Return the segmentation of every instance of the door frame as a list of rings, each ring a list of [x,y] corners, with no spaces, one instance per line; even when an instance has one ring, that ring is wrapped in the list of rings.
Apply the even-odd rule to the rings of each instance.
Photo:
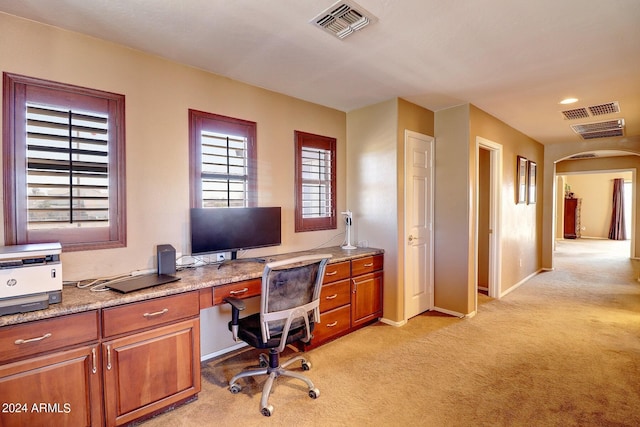
[[[404,291],[403,306],[403,314],[405,324],[409,319],[407,311],[408,303],[410,296],[407,291],[406,280],[407,262],[406,247],[409,230],[407,230],[407,185],[408,171],[407,173],[408,149],[407,151],[408,140],[410,136],[427,141],[430,155],[429,182],[429,197],[425,200],[431,221],[429,228],[429,236],[428,245],[430,246],[429,273],[429,306],[427,310],[431,310],[435,307],[434,298],[434,226],[434,180],[435,174],[434,170],[435,164],[434,160],[435,150],[435,137],[406,129],[404,130],[404,154],[403,201],[403,224],[401,240],[402,244],[403,264],[403,287]]]
[[[490,297],[498,299],[501,297],[500,285],[501,281],[501,216],[503,169],[503,149],[502,145],[484,138],[477,136],[476,141],[475,180],[475,215],[474,250],[475,262],[476,268],[474,272],[475,281],[474,285],[476,298],[475,305],[475,312],[478,306],[477,299],[478,286],[477,281],[478,249],[478,215],[479,177],[479,150],[484,149],[488,150],[490,154],[490,200],[489,227],[491,231],[489,239],[489,276],[488,293]]]

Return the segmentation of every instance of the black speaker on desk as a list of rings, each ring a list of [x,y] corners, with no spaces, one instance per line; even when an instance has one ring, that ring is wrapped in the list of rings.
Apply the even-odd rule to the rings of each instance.
[[[157,245],[157,256],[158,274],[171,275],[175,275],[176,271],[176,250],[172,245],[168,244],[164,244],[160,245]]]

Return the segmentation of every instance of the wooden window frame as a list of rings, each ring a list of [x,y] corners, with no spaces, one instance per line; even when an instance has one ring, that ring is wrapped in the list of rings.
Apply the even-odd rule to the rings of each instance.
[[[15,245],[48,242],[60,242],[64,251],[74,251],[126,247],[125,124],[125,99],[124,95],[4,72],[3,77],[4,126],[3,135],[3,155],[5,238],[5,245]],[[25,124],[26,104],[35,97],[49,105],[74,109],[91,109],[91,105],[100,104],[109,117],[108,139],[109,227],[85,227],[61,229],[27,230],[27,221],[26,147],[27,141]]]
[[[294,135],[295,143],[295,232],[301,232],[327,230],[337,228],[336,196],[337,191],[336,172],[337,168],[336,159],[337,158],[336,151],[337,142],[335,138],[308,133],[300,131],[295,131]],[[304,182],[302,174],[303,168],[302,152],[305,147],[327,150],[331,152],[331,168],[330,172],[331,180],[330,186],[331,196],[330,194],[331,211],[330,216],[325,217],[303,218],[303,186]]]
[[[252,207],[257,206],[257,153],[256,132],[257,126],[255,122],[229,117],[197,110],[189,109],[189,144],[190,166],[190,207],[195,208],[203,207],[202,188],[202,154],[200,136],[202,131],[206,129],[213,132],[232,135],[240,135],[247,138],[247,188],[246,207]]]

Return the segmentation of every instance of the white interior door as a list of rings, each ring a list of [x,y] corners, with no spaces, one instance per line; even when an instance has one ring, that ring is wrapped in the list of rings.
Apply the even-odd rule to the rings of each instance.
[[[434,138],[411,131],[405,130],[405,216],[404,220],[405,264],[405,320],[433,308],[433,196],[433,152]]]

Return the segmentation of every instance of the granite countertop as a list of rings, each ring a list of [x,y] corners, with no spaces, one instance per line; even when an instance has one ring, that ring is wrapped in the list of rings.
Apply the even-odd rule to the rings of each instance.
[[[217,264],[181,270],[175,274],[182,280],[125,294],[114,291],[93,292],[86,288],[82,289],[75,286],[64,286],[62,293],[62,302],[50,305],[47,309],[30,312],[0,316],[0,327],[69,314],[82,312],[135,302],[207,288],[261,277],[264,263],[249,259],[247,260],[226,261],[219,269]],[[332,254],[329,264],[383,253],[383,249],[367,248],[358,248],[350,250],[345,250],[339,247],[329,247],[305,251],[260,257],[267,262],[271,262],[296,256],[312,254]]]

